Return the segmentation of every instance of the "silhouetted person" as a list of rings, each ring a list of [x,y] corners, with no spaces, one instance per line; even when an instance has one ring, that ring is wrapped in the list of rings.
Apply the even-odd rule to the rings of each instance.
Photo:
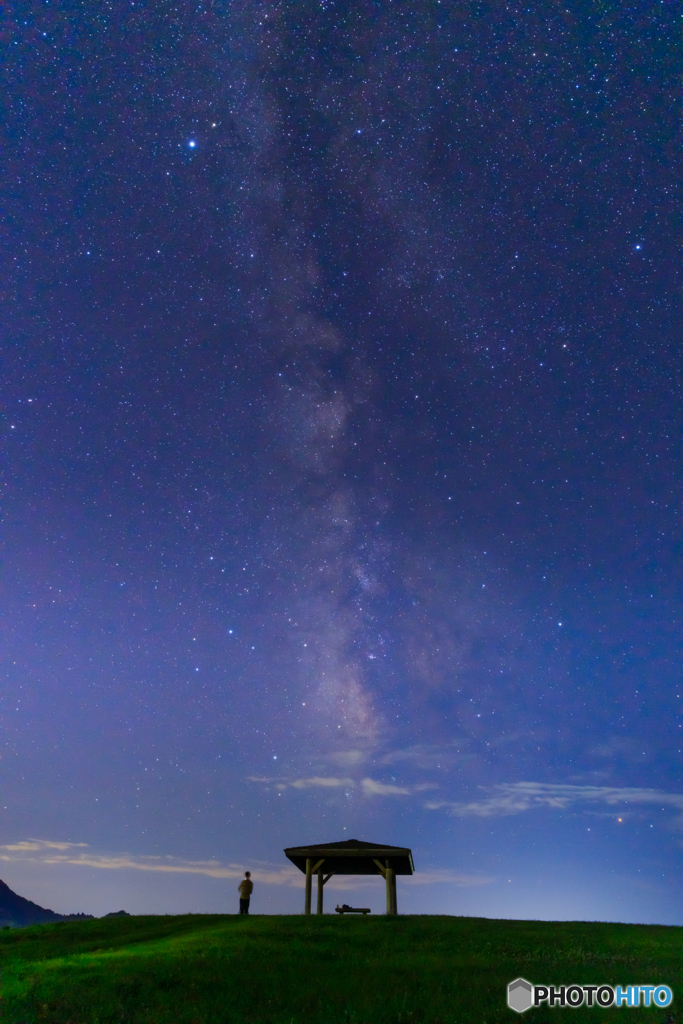
[[[250,896],[253,891],[253,883],[252,883],[249,870],[247,871],[244,878],[238,887],[238,891],[240,892],[240,905],[239,914],[249,915]]]

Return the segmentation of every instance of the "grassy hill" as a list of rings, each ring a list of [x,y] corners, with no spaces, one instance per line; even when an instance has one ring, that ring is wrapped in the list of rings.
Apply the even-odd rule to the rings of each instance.
[[[2,1024],[308,1024],[493,1024],[500,1021],[570,1022],[683,1022],[683,987],[679,982],[683,960],[683,928],[587,923],[523,922],[428,916],[370,917],[194,916],[113,918],[0,931]],[[668,984],[674,988],[674,1003],[667,1009],[532,1009],[521,1017],[506,1008],[506,983],[521,975],[536,984]]]

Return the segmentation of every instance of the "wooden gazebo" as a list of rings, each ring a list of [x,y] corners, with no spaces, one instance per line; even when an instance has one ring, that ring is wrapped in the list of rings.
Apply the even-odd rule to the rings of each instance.
[[[333,874],[358,875],[382,875],[386,880],[387,915],[397,915],[396,875],[411,875],[415,872],[411,849],[366,842],[351,839],[333,843],[287,848],[283,852],[306,876],[304,914],[311,915],[312,877],[317,874],[317,914],[323,914],[323,887]]]

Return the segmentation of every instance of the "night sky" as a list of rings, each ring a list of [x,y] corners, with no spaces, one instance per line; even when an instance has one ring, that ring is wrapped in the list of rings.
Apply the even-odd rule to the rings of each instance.
[[[676,4],[654,0],[543,0],[527,5],[490,0],[111,2],[19,0],[10,5],[4,311],[5,460],[0,877],[23,895],[60,912],[235,912],[241,872],[253,870],[253,913],[301,912],[303,878],[284,857],[282,847],[353,838],[412,847],[418,874],[399,883],[399,912],[683,923],[683,836],[680,499],[681,476],[680,127]],[[327,910],[342,898],[384,912],[383,880],[331,880],[325,890]]]

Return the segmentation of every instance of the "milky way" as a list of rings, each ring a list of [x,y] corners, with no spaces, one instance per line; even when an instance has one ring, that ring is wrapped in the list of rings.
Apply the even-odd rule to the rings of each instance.
[[[667,874],[680,859],[679,508],[679,258],[672,226],[680,205],[670,5],[574,7],[330,3],[202,5],[191,11],[144,8],[15,10],[9,97],[10,304],[5,318],[7,634],[3,671],[3,878],[28,896],[65,911],[231,909],[233,879],[251,864],[263,912],[299,909],[300,895],[281,848],[354,836],[412,847],[420,873],[404,898],[406,909],[494,915],[682,921],[682,890]]]

